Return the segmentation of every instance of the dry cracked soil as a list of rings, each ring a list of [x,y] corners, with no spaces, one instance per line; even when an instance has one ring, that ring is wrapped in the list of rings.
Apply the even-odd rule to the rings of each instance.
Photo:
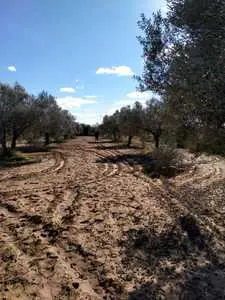
[[[29,165],[0,170],[0,299],[56,299],[178,299],[225,299],[225,159],[214,156],[184,154],[183,159],[186,166],[185,171],[171,179],[151,179],[145,176],[142,171],[143,165],[149,162],[147,157],[141,157],[139,149],[120,149],[118,145],[103,140],[96,145],[91,138],[78,138],[59,145],[50,152],[34,153],[42,162]],[[202,248],[191,241],[186,233],[180,229],[179,217],[190,213],[195,217],[199,225],[204,243]]]

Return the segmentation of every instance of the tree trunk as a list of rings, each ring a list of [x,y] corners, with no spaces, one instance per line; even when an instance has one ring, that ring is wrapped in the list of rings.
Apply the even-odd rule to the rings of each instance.
[[[11,142],[11,151],[14,151],[16,148],[16,144],[17,138],[16,134],[15,137],[13,134]]]
[[[160,136],[158,135],[154,135],[155,147],[158,148],[159,148],[159,140]]]
[[[113,136],[113,141],[116,142],[117,140],[117,136],[115,131],[114,130],[112,134]]]
[[[176,133],[176,139],[177,147],[180,148],[185,148],[185,145],[184,145],[187,138],[187,130],[185,126],[181,126],[180,129],[179,127]]]
[[[6,139],[6,132],[4,126],[2,126],[1,131],[1,136],[0,136],[2,148],[2,154],[4,155],[8,153],[8,151]]]
[[[12,134],[11,147],[11,151],[14,151],[16,148],[16,143],[18,136],[16,130],[13,130]]]
[[[49,133],[47,131],[45,134],[45,144],[46,146],[49,145],[50,141]]]
[[[129,136],[128,139],[128,141],[127,146],[130,147],[132,140],[133,136]]]

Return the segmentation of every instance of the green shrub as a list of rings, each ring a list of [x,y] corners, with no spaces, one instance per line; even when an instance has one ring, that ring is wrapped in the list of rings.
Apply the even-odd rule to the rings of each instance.
[[[181,159],[178,153],[175,149],[164,146],[164,147],[157,148],[152,151],[151,156],[152,160],[151,164],[145,167],[144,169],[144,173],[153,178],[160,177],[160,176],[171,177],[176,175],[181,169]]]

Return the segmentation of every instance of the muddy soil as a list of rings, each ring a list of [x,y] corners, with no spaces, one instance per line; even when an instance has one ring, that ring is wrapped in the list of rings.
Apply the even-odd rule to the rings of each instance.
[[[49,153],[35,153],[41,159],[41,163],[0,170],[0,299],[80,299],[225,299],[225,160],[219,157],[201,155],[185,154],[186,171],[171,179],[149,179],[142,172],[143,164],[148,163],[144,157],[141,161],[140,150],[136,149],[128,150],[106,141],[102,141],[96,145],[91,138],[78,138],[60,145]],[[179,216],[192,213],[198,222],[203,242],[202,247],[189,238],[186,232],[181,231]]]

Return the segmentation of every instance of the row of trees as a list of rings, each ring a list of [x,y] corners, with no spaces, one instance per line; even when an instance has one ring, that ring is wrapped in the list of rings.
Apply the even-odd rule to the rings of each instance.
[[[81,123],[77,123],[77,135],[80,136],[94,136],[95,131],[99,130],[98,129],[98,124],[94,125],[92,125]]]
[[[130,146],[134,136],[144,136],[145,133],[149,133],[153,136],[156,148],[160,147],[159,146],[159,142],[161,134],[162,134],[163,122],[166,116],[166,108],[163,102],[155,98],[150,99],[152,100],[147,101],[145,107],[142,106],[141,103],[137,102],[132,107],[130,106],[122,107],[121,110],[117,110],[113,115],[104,117],[101,127],[102,132],[112,136],[115,141],[119,139],[121,136],[127,136],[128,138],[127,145]]]
[[[0,141],[3,154],[5,154],[11,151],[15,150],[17,141],[20,137],[24,137],[30,140],[44,138],[46,146],[50,142],[50,138],[56,139],[67,138],[74,136],[76,132],[76,125],[74,117],[67,111],[60,108],[53,96],[44,91],[40,93],[37,97],[29,94],[21,85],[17,83],[13,86],[4,83],[0,83]],[[10,139],[10,147],[8,147],[8,142]]]
[[[148,128],[152,133],[156,130],[160,135],[161,130],[168,130],[175,135],[178,146],[195,146],[196,150],[211,150],[215,152],[223,152],[225,148],[225,45],[225,0],[168,0],[168,13],[164,18],[159,11],[149,19],[143,14],[139,20],[138,25],[142,33],[138,38],[143,50],[144,69],[142,75],[137,77],[139,91],[151,91],[158,94],[161,99],[160,104],[146,107],[146,111],[152,110],[147,124],[151,124]],[[123,108],[120,112],[116,112],[113,116],[104,118],[104,124],[114,124],[114,132],[118,132],[117,121],[119,114],[121,120],[123,113],[128,114],[135,109]],[[162,111],[166,113],[166,118],[161,119],[163,124],[158,127],[158,105],[163,107]],[[154,117],[154,109],[157,113]],[[134,133],[131,125],[130,130]]]

